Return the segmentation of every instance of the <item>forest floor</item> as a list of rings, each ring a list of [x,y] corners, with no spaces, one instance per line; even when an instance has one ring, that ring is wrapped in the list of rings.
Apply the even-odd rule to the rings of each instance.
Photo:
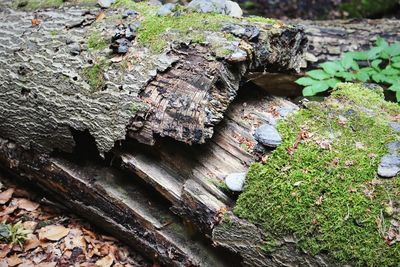
[[[60,206],[49,201],[32,191],[27,191],[18,186],[5,185],[0,182],[0,267],[12,266],[25,267],[36,266],[43,267],[66,266],[93,266],[106,267],[113,266],[117,267],[144,266],[160,266],[156,263],[152,264],[143,258],[137,253],[112,237],[105,234],[75,216],[70,214]],[[0,175],[0,181],[5,177]]]

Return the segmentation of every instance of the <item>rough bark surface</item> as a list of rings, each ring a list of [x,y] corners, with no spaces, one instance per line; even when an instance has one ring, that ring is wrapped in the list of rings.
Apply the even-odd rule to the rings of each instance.
[[[228,41],[222,32],[210,32],[207,36],[213,42],[224,42],[243,54],[238,58],[228,54],[221,59],[214,56],[211,47],[188,43],[183,50],[178,39],[160,55],[134,41],[129,51],[123,58],[114,54],[108,49],[97,49],[89,47],[88,40],[93,34],[98,34],[97,38],[107,42],[111,39],[120,20],[114,21],[120,11],[111,9],[106,11],[105,18],[95,22],[100,10],[93,8],[86,10],[79,7],[65,7],[55,10],[47,9],[34,12],[25,12],[4,8],[0,9],[0,63],[3,67],[0,71],[0,104],[0,135],[14,140],[25,147],[47,152],[57,149],[70,152],[75,144],[70,130],[88,130],[95,140],[101,154],[110,150],[118,140],[124,140],[128,127],[130,135],[145,143],[154,144],[154,133],[188,143],[202,143],[213,135],[213,128],[222,118],[225,110],[236,94],[243,74],[252,69],[272,68],[276,70],[298,69],[306,39],[301,28],[277,27],[259,24],[260,37],[252,41]]]
[[[272,251],[266,252],[265,247],[268,243],[266,236],[259,228],[252,224],[233,215],[233,214],[229,212],[225,214],[224,218],[218,226],[214,228],[213,235],[213,242],[218,245],[226,248],[243,256],[243,266],[258,266],[256,267],[269,266],[333,266],[325,256],[311,256],[298,250],[296,247],[296,240],[292,237],[283,237],[278,246]]]

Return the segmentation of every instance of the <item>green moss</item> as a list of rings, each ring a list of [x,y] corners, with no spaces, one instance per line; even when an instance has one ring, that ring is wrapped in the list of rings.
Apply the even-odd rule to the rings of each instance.
[[[106,68],[107,64],[103,61],[99,62],[101,63],[94,64],[91,66],[83,69],[83,74],[88,84],[91,86],[92,90],[96,91],[100,90],[105,87],[104,72],[105,67]]]
[[[399,3],[398,0],[354,0],[343,3],[339,6],[341,10],[348,12],[350,17],[368,17],[384,13],[385,12],[396,7]]]
[[[400,113],[400,108],[397,104],[383,101],[382,91],[376,92],[363,88],[359,85],[343,84],[337,89],[330,98],[321,103],[310,102],[308,108],[300,111],[279,124],[278,128],[283,137],[284,141],[273,153],[266,164],[253,164],[250,169],[244,193],[240,196],[234,211],[238,215],[262,226],[266,233],[277,238],[287,234],[294,234],[298,241],[299,247],[310,254],[328,253],[342,264],[349,263],[359,266],[396,266],[400,257],[400,244],[387,245],[384,238],[388,233],[391,219],[400,220],[400,214],[395,218],[383,214],[386,205],[400,205],[399,177],[391,179],[378,179],[377,174],[377,167],[381,157],[387,152],[386,144],[398,138],[387,125],[390,117]],[[296,148],[294,145],[302,131],[308,133],[308,138],[300,142]],[[269,251],[271,244],[265,244]]]
[[[267,24],[275,23],[275,20],[266,19],[258,17],[251,17],[242,20],[221,14],[207,13],[208,14],[187,11],[184,7],[178,5],[177,9],[181,12],[179,16],[157,16],[157,12],[159,7],[150,5],[147,3],[136,3],[130,0],[117,0],[114,6],[115,8],[120,7],[130,8],[138,11],[143,17],[140,28],[138,30],[137,39],[140,44],[148,46],[155,52],[160,52],[167,46],[169,33],[175,34],[175,40],[177,34],[182,38],[194,40],[194,42],[201,43],[205,38],[208,31],[215,32],[219,32],[223,24],[231,22],[235,22],[239,23],[243,21],[254,22],[269,23]]]
[[[87,42],[87,46],[89,49],[98,50],[102,50],[106,48],[109,44],[109,40],[108,42],[98,31],[93,31],[88,38]]]
[[[16,0],[18,1],[13,1],[13,7],[18,9],[27,10],[36,10],[50,8],[56,8],[60,7],[64,5],[72,5],[89,6],[93,6],[98,2],[95,0],[78,0],[68,1],[68,2],[64,0]]]
[[[268,18],[257,16],[250,16],[244,19],[247,20],[245,21],[252,23],[258,23],[269,24],[273,25],[279,22],[277,21],[279,20]]]

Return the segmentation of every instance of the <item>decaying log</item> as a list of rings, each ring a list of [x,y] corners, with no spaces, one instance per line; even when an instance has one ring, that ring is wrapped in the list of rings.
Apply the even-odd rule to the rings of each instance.
[[[308,69],[317,67],[319,63],[329,60],[335,60],[341,57],[343,53],[351,51],[361,51],[367,49],[374,44],[378,36],[382,37],[390,43],[400,40],[400,21],[387,19],[369,20],[342,20],[320,21],[294,20],[289,22],[298,25],[303,25],[308,41],[308,47],[302,67],[303,71]],[[247,76],[247,79],[270,92],[280,95],[301,95],[301,87],[297,85],[293,82],[304,74],[302,73],[293,73],[284,75],[272,73],[252,73]]]
[[[212,136],[214,126],[221,121],[224,112],[235,96],[243,75],[250,70],[285,70],[298,69],[305,44],[305,37],[301,28],[258,23],[251,26],[248,22],[236,20],[234,28],[256,27],[256,38],[249,39],[244,35],[231,40],[226,37],[232,27],[219,31],[199,31],[205,38],[205,44],[182,41],[180,35],[174,36],[174,29],[169,29],[169,38],[173,39],[160,54],[136,40],[132,41],[129,51],[123,55],[117,55],[109,49],[99,49],[99,46],[111,46],[117,26],[126,28],[128,24],[141,23],[142,15],[119,19],[122,11],[113,8],[103,11],[104,19],[99,19],[100,9],[96,8],[85,9],[81,7],[63,7],[55,10],[49,9],[27,12],[5,8],[0,9],[0,64],[4,66],[0,70],[0,136],[6,137],[25,147],[44,152],[50,152],[55,149],[72,152],[75,144],[71,130],[88,130],[95,139],[100,153],[108,152],[117,141],[125,139],[126,135],[148,144],[154,144],[154,135],[166,136],[190,144],[203,143]],[[215,53],[214,46],[218,46],[222,53]],[[156,10],[149,16],[156,16]]]
[[[245,259],[250,250],[238,250],[214,233],[225,212],[233,207],[234,202],[229,194],[222,189],[224,175],[235,172],[245,172],[249,164],[257,158],[252,151],[255,144],[253,132],[260,124],[268,122],[273,124],[288,112],[298,109],[295,105],[282,98],[272,97],[252,88],[243,88],[239,96],[229,107],[224,120],[216,127],[216,133],[210,141],[204,145],[188,146],[173,140],[159,139],[153,147],[146,146],[133,141],[126,141],[107,155],[111,162],[85,162],[80,159],[78,164],[74,162],[79,155],[59,154],[45,157],[32,150],[28,151],[3,138],[0,147],[0,168],[5,169],[26,181],[35,183],[82,216],[119,237],[151,258],[168,265],[213,266],[232,266],[255,263],[261,259]],[[198,231],[199,236],[204,236],[209,241],[194,241],[190,233]],[[259,249],[262,244],[258,243],[261,239],[254,239],[253,249]],[[210,246],[211,241],[217,248]],[[184,225],[178,217],[183,218]],[[218,247],[227,249],[222,251]]]

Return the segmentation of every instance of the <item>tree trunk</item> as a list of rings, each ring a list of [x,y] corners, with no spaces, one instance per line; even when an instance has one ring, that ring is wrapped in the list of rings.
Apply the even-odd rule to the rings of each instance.
[[[390,43],[400,40],[400,20],[380,19],[382,20],[343,20],[321,21],[293,20],[289,22],[298,25],[303,25],[308,41],[308,47],[302,67],[303,71],[309,69],[317,67],[319,63],[340,58],[343,53],[351,51],[361,51],[367,49],[375,43],[377,37],[379,36],[385,39]],[[305,73],[295,73],[283,75],[274,73],[250,73],[247,77],[248,80],[253,82],[257,85],[274,94],[294,96],[301,95],[301,87],[293,82]]]
[[[217,17],[204,18],[194,29],[175,30],[169,29],[154,38],[163,38],[168,41],[161,53],[155,51],[155,43],[141,43],[140,34],[145,37],[156,33],[146,31],[152,21],[158,19],[156,7],[153,13],[145,13],[123,19],[119,18],[121,11],[114,9],[104,11],[94,8],[86,10],[81,7],[66,7],[55,10],[43,9],[34,13],[2,8],[0,15],[0,62],[3,66],[0,70],[0,86],[2,93],[0,97],[0,135],[14,140],[22,146],[44,152],[55,150],[72,151],[75,143],[70,129],[88,130],[95,140],[100,153],[108,152],[117,141],[125,139],[127,135],[147,144],[154,144],[154,135],[166,136],[190,144],[203,143],[212,136],[214,126],[221,121],[224,112],[235,96],[243,76],[247,71],[267,68],[275,71],[298,69],[306,41],[301,28],[267,24],[241,25],[240,19],[228,24]],[[116,48],[122,49],[130,47],[127,53],[121,54],[106,47]],[[208,23],[215,23],[219,29],[200,28]],[[131,38],[136,34],[139,40],[127,41],[128,32]],[[192,41],[194,37],[204,40],[202,45]],[[174,19],[184,21],[188,15],[182,15]],[[125,46],[118,46],[118,42],[128,42]],[[144,24],[143,28],[133,25]]]
[[[328,262],[320,257],[315,258],[299,252],[287,241],[281,250],[271,256],[261,252],[265,240],[258,228],[241,220],[226,212],[233,208],[235,195],[225,189],[223,178],[228,174],[246,171],[249,164],[258,158],[253,133],[263,122],[274,124],[287,113],[297,109],[290,101],[245,87],[245,93],[235,100],[239,86],[248,72],[289,72],[299,68],[306,41],[302,28],[257,23],[251,24],[234,21],[215,30],[186,29],[188,35],[206,38],[200,43],[185,39],[171,28],[157,38],[165,38],[168,44],[162,52],[157,52],[148,45],[132,40],[128,53],[120,55],[105,47],[115,48],[116,43],[115,31],[125,31],[128,24],[149,19],[149,15],[136,17],[131,21],[120,20],[118,10],[112,9],[102,13],[94,8],[87,12],[80,7],[65,7],[60,9],[43,10],[32,13],[3,8],[0,13],[0,78],[0,166],[21,179],[36,184],[71,209],[140,250],[147,256],[166,265],[179,266],[233,266],[243,264],[250,266],[276,266],[298,262],[310,265]],[[237,225],[236,232],[226,228],[220,222],[229,218]]]

